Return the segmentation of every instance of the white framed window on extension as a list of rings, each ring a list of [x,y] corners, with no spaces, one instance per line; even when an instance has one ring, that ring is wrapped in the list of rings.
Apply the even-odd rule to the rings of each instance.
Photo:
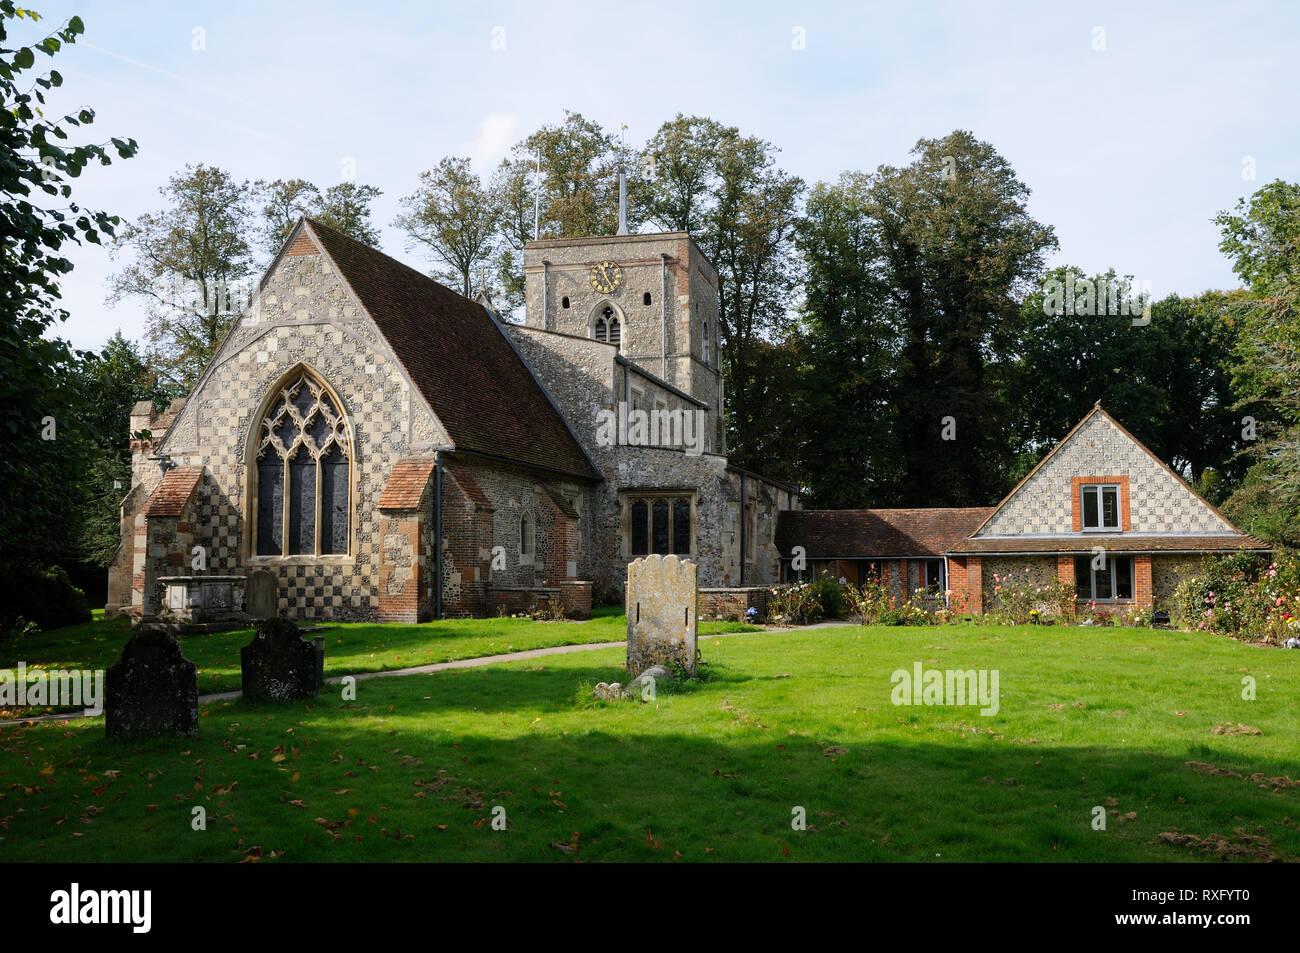
[[[1116,484],[1085,484],[1080,487],[1081,501],[1082,529],[1086,532],[1121,532],[1121,499],[1120,486]]]

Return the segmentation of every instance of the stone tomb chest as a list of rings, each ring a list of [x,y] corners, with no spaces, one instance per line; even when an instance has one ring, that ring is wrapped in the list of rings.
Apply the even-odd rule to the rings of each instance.
[[[174,621],[200,623],[238,621],[243,618],[243,591],[246,577],[208,575],[165,577],[158,580],[164,588],[163,612]]]

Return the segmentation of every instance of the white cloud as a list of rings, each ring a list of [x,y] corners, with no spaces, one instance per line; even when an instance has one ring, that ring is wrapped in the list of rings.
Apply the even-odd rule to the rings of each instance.
[[[479,124],[478,136],[466,146],[472,164],[477,172],[484,177],[488,176],[515,142],[514,131],[518,125],[519,117],[513,114],[492,113],[483,117]]]

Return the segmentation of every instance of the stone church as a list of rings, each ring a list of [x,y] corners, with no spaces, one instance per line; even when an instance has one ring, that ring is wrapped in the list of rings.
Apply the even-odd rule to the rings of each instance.
[[[718,277],[686,232],[538,241],[525,248],[525,323],[505,322],[484,295],[469,301],[429,277],[316,221],[299,220],[191,394],[163,410],[141,402],[131,415],[132,482],[121,509],[122,543],[110,569],[109,614],[157,615],[177,586],[225,580],[239,602],[243,579],[260,569],[272,574],[279,613],[292,618],[409,622],[441,617],[493,615],[550,600],[582,618],[595,600],[619,597],[629,561],[648,554],[679,554],[698,562],[700,586],[744,592],[777,580],[781,563],[774,542],[778,512],[800,508],[795,489],[727,464],[718,320]]]

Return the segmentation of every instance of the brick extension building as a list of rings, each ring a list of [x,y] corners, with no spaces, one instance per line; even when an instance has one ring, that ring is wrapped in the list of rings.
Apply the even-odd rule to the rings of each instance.
[[[727,464],[715,270],[685,232],[535,242],[525,250],[525,324],[503,322],[485,298],[470,301],[416,271],[311,219],[297,223],[190,396],[161,412],[144,402],[131,413],[133,476],[121,513],[122,544],[110,569],[108,611],[136,615],[158,613],[167,577],[208,574],[235,577],[263,568],[276,576],[279,611],[292,618],[414,621],[435,616],[484,615],[553,598],[581,616],[597,594],[622,585],[629,560],[651,553],[676,553],[697,561],[701,586],[737,587],[774,581],[779,568],[774,538],[777,511],[799,505],[793,490]]]
[[[1055,577],[1075,588],[1077,601],[1148,609],[1168,605],[1179,578],[1209,554],[1243,550],[1268,550],[1267,544],[1240,531],[1097,404],[996,507],[782,512],[776,536],[785,578],[792,578],[791,559],[798,545],[812,573],[825,570],[859,583],[870,573],[887,582],[897,597],[924,588],[936,594],[949,591],[953,608],[978,614],[994,604],[994,577],[1014,572],[1018,578],[1041,582]]]

